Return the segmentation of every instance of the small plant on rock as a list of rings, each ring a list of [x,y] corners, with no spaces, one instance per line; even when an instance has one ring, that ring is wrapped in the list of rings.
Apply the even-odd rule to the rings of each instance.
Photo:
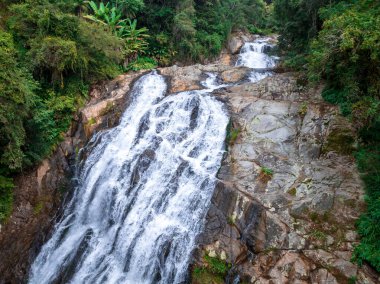
[[[236,221],[236,217],[233,215],[231,215],[227,217],[227,223],[232,226],[234,225]]]
[[[356,276],[352,276],[348,279],[348,283],[351,284],[355,284],[357,281],[357,277]]]
[[[260,180],[265,183],[269,182],[272,179],[273,175],[273,170],[270,169],[265,167],[263,167],[260,169],[259,180]]]
[[[289,194],[293,196],[296,196],[297,192],[297,189],[294,187],[290,189],[286,192]]]
[[[307,102],[303,102],[300,107],[298,111],[298,113],[301,117],[305,117],[306,114],[308,110],[308,107],[306,103]]]
[[[265,167],[262,167],[261,170],[262,173],[268,176],[272,177],[273,175],[273,170],[270,169]]]
[[[237,127],[234,126],[232,121],[230,121],[227,126],[226,145],[227,149],[229,145],[230,146],[233,146],[235,143],[241,132],[241,128]]]
[[[96,118],[93,117],[88,120],[88,125],[91,126],[97,123]]]
[[[313,231],[310,235],[313,238],[321,241],[325,241],[327,239],[327,235],[323,232],[318,230]]]
[[[192,273],[192,282],[190,283],[197,284],[211,284],[209,283],[217,284],[221,284],[226,282],[224,280],[232,265],[223,260],[218,257],[212,257],[208,255],[205,255],[204,260],[204,265],[194,267]]]

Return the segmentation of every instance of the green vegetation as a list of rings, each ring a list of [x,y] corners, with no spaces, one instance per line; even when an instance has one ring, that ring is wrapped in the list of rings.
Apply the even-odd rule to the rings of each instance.
[[[224,280],[228,272],[231,267],[231,264],[229,264],[225,261],[222,260],[217,257],[211,257],[207,255],[204,258],[204,265],[200,267],[194,267],[192,275],[192,284],[203,284],[216,283],[216,284],[220,283],[224,283]]]
[[[96,118],[93,117],[88,120],[88,125],[91,126],[97,123]]]
[[[145,1],[145,8],[137,18],[143,25],[148,27],[152,35],[149,40],[150,48],[148,54],[160,63],[169,59],[174,56],[184,61],[197,61],[218,56],[226,40],[234,29],[241,28],[255,27],[258,29],[267,28],[265,17],[269,9],[263,0],[210,0],[206,1],[180,0],[163,1],[159,0]],[[159,47],[165,42],[164,48]]]
[[[296,196],[297,192],[297,189],[294,187],[290,189],[286,192],[289,194],[293,196]]]
[[[228,133],[227,138],[229,146],[230,145],[234,145],[234,144],[236,141],[241,131],[240,128],[234,128]]]
[[[352,276],[348,279],[348,283],[351,284],[355,284],[357,281],[357,277],[356,276]]]
[[[306,102],[303,102],[300,106],[298,112],[299,115],[303,118],[304,118],[308,110],[308,107]]]
[[[232,226],[235,225],[236,221],[236,217],[234,214],[227,217],[227,223]]]
[[[329,102],[339,105],[342,113],[350,119],[359,132],[359,149],[356,154],[357,162],[366,185],[368,211],[361,217],[358,223],[358,231],[361,237],[361,243],[355,248],[354,259],[360,263],[367,262],[380,272],[380,176],[379,172],[380,166],[380,49],[380,2],[375,0],[302,0],[296,1],[274,0],[274,16],[280,32],[280,46],[285,58],[285,66],[298,70],[302,70],[311,84],[323,81],[326,86],[322,96]],[[340,143],[344,135],[339,135],[331,138],[330,145]],[[353,152],[353,147],[340,149],[348,153]]]
[[[261,169],[261,173],[269,177],[272,177],[273,175],[273,170],[270,169],[265,167],[262,167]]]
[[[36,164],[53,151],[72,121],[72,114],[85,102],[90,84],[95,81],[114,77],[121,72],[120,62],[123,58],[123,41],[98,23],[88,21],[76,15],[75,1],[51,1],[46,0],[32,1],[2,1],[1,18],[7,19],[6,24],[0,26],[0,168],[0,175],[7,180],[25,168]],[[1,220],[5,219],[11,213],[12,193],[10,184],[2,182],[0,198]]]
[[[12,181],[12,179],[4,177],[0,175],[0,222],[2,222],[7,219],[7,218],[10,214],[12,209],[13,199],[13,192],[12,192],[14,185]]]
[[[274,173],[272,172],[274,171],[266,167],[261,167],[260,170],[258,178],[261,182],[266,184],[267,183],[272,179]]]
[[[314,238],[321,241],[325,241],[327,239],[327,235],[323,232],[318,230],[315,230],[311,232],[310,237]]]
[[[135,71],[143,69],[152,69],[156,67],[157,67],[157,62],[153,59],[149,57],[137,57],[136,59],[129,64],[127,70],[131,70]]]
[[[348,127],[337,126],[339,127],[332,126],[333,130],[330,131],[322,148],[322,152],[325,153],[332,151],[345,155],[349,155],[353,153],[357,149],[355,133]],[[345,123],[344,118],[339,118],[339,117],[334,120],[338,123]],[[331,123],[334,124],[334,122]]]
[[[40,201],[34,206],[33,211],[35,215],[37,215],[41,212],[44,206],[44,203],[41,201]]]
[[[187,62],[210,59],[217,56],[233,30],[239,28],[261,31],[268,31],[269,26],[265,21],[265,17],[271,13],[271,8],[262,0],[212,0],[208,1],[178,0],[163,1],[159,0],[106,0],[102,1],[64,0],[0,0],[0,190],[0,223],[9,216],[12,206],[12,178],[24,169],[37,164],[54,150],[71,124],[73,114],[86,101],[90,85],[101,80],[113,78],[123,72],[131,70],[149,69],[170,64],[176,60]],[[239,135],[234,132],[233,140]],[[96,123],[90,119],[89,124]]]
[[[231,119],[227,126],[226,133],[226,149],[227,151],[229,146],[233,146],[238,138],[241,131],[240,127],[235,127],[233,124],[232,120]]]
[[[361,242],[359,246],[357,246],[353,257],[360,263],[367,261],[380,272],[380,230],[379,226],[380,214],[380,145],[379,128],[372,128],[364,131],[363,136],[365,137],[368,135],[372,137],[368,140],[372,142],[364,145],[362,147],[356,154],[357,161],[359,169],[362,173],[362,178],[366,185],[366,192],[367,212],[360,217],[358,224],[358,231],[361,237]]]

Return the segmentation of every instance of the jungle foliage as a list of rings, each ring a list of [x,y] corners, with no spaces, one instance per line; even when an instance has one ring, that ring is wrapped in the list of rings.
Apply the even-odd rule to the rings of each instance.
[[[368,210],[358,221],[358,231],[361,237],[361,243],[356,247],[354,258],[360,263],[367,262],[380,272],[380,135],[380,70],[380,2],[375,0],[274,0],[274,16],[277,20],[280,33],[280,45],[286,59],[284,65],[301,71],[305,74],[311,84],[323,81],[326,86],[322,96],[329,102],[339,105],[343,114],[349,117],[359,131],[360,143],[359,150],[356,155],[358,165],[366,185]]]
[[[150,45],[153,49],[149,52],[158,62],[167,60],[174,56],[184,61],[196,61],[203,60],[217,56],[220,52],[231,31],[237,28],[246,28],[250,27],[265,28],[266,26],[265,16],[268,9],[269,9],[263,0],[171,0],[167,1],[157,0],[146,0],[144,9],[138,18],[141,23],[149,28],[153,36],[149,39]],[[164,43],[165,49],[156,49]]]
[[[236,28],[266,28],[264,18],[269,9],[262,0],[168,0],[106,0],[102,1],[72,0],[0,0],[0,222],[4,221],[11,212],[13,183],[12,177],[27,168],[37,164],[51,153],[62,139],[70,124],[74,113],[86,100],[90,85],[95,82],[114,77],[124,71],[154,68],[158,65],[165,66],[176,60],[187,62],[211,58],[218,55],[232,30]]]

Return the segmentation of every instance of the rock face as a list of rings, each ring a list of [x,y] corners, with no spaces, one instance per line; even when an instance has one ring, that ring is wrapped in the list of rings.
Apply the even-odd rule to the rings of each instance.
[[[237,134],[235,138],[227,141],[228,149],[218,177],[220,181],[215,190],[204,231],[200,238],[194,254],[194,263],[201,265],[205,254],[217,257],[231,264],[230,276],[245,283],[348,283],[356,279],[357,283],[380,283],[378,275],[367,266],[358,267],[350,261],[354,245],[359,243],[354,224],[364,208],[363,188],[354,160],[350,154],[355,148],[356,135],[349,122],[338,114],[337,108],[322,101],[319,89],[307,90],[297,85],[294,74],[279,74],[255,83],[249,83],[246,79],[250,71],[246,68],[228,66],[231,61],[231,54],[217,64],[162,68],[158,71],[167,77],[170,93],[200,89],[200,82],[208,72],[218,73],[219,82],[232,84],[213,93],[228,106],[231,117],[230,132]],[[65,197],[73,187],[69,179],[72,165],[78,151],[95,132],[115,125],[128,102],[128,94],[132,82],[144,72],[138,72],[121,76],[111,82],[94,88],[90,94],[91,98],[86,107],[79,112],[70,130],[53,155],[36,168],[16,179],[14,213],[0,231],[0,283],[22,283],[26,279],[30,263],[47,237]],[[236,53],[247,39],[240,34],[229,42],[230,53]]]
[[[254,84],[248,83],[227,88],[214,93],[228,104],[231,115],[232,130],[240,133],[235,141],[230,141],[227,154],[219,174],[220,183],[216,189],[208,215],[207,222],[196,257],[199,264],[204,254],[212,254],[231,263],[235,276],[248,283],[347,283],[354,278],[359,283],[375,283],[379,280],[369,272],[369,268],[359,268],[350,261],[354,245],[359,241],[355,229],[355,222],[364,208],[362,184],[353,159],[349,154],[354,147],[355,133],[346,119],[338,115],[338,109],[322,101],[319,90],[304,90],[296,85],[296,80],[292,74],[279,74]]]
[[[169,86],[168,93],[175,93],[185,91],[197,90],[204,88],[199,82],[206,77],[206,73],[210,72],[215,73],[221,73],[221,77],[220,80],[224,83],[235,83],[240,81],[247,77],[250,71],[248,68],[242,67],[233,67],[225,65],[215,64],[203,65],[197,64],[199,65],[195,65],[183,67],[179,67],[175,65],[171,67],[162,68],[158,69],[160,73],[168,78],[169,82]]]
[[[0,234],[0,283],[22,283],[29,268],[30,259],[34,257],[38,249],[42,244],[51,227],[51,218],[57,213],[60,203],[60,193],[66,189],[69,183],[66,174],[69,173],[69,167],[65,155],[64,147],[58,147],[57,151],[49,160],[45,160],[38,168],[15,179],[16,188],[14,190],[15,199],[13,212],[9,220],[2,228]]]

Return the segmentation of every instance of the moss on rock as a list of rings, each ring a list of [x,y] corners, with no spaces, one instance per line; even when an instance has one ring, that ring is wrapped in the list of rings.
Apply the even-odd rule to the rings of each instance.
[[[333,151],[339,154],[345,155],[349,155],[353,153],[356,149],[356,136],[355,132],[349,123],[345,118],[337,116],[331,123],[329,127],[328,132],[325,143],[322,149],[322,153],[327,153]]]

